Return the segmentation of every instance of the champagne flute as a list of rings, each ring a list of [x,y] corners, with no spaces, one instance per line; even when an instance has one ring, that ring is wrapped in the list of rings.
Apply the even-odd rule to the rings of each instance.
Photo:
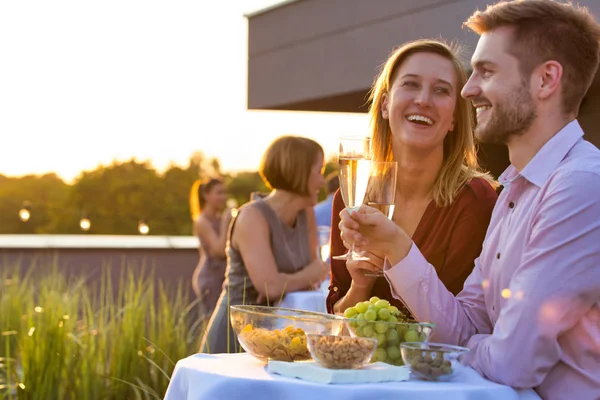
[[[369,182],[365,196],[365,200],[367,204],[383,213],[388,219],[392,220],[395,207],[395,200],[398,164],[396,161],[371,161],[371,172]],[[370,276],[379,277],[384,276],[383,271],[376,273],[365,273],[365,276]]]
[[[370,175],[370,160],[371,156],[370,141],[370,137],[341,137],[340,142],[339,153],[338,157],[339,167],[340,191],[345,205],[350,213],[357,211],[363,203]],[[356,252],[352,249],[343,255],[331,257],[337,260],[369,260]]]
[[[323,262],[329,263],[330,249],[330,226],[317,226],[318,238],[318,246],[317,255],[321,258]]]

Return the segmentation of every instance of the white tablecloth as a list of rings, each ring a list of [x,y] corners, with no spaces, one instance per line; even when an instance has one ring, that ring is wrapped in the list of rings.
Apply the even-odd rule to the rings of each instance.
[[[387,400],[410,399],[479,400],[531,400],[540,398],[531,390],[520,391],[485,380],[472,369],[460,366],[456,376],[452,382],[429,382],[414,380],[403,382],[394,382],[363,384],[332,385],[313,383],[266,373],[266,365],[245,353],[240,354],[199,354],[180,360],[177,364],[164,400],[314,400],[325,399],[362,400],[366,399]]]
[[[312,291],[307,291],[293,292],[286,294],[280,303],[278,307],[298,309],[308,311],[314,311],[326,313],[326,302],[327,292],[320,289]]]

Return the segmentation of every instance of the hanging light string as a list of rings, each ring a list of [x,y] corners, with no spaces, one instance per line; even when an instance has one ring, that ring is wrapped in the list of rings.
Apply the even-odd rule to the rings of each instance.
[[[29,201],[24,201],[18,213],[19,217],[22,222],[27,223],[30,219],[32,215],[32,203]],[[79,226],[82,231],[87,232],[91,229],[92,222],[87,212],[83,212],[79,221]],[[138,231],[141,235],[145,235],[149,234],[150,230],[149,226],[146,220],[142,218],[138,223]],[[63,213],[69,213],[63,211]]]

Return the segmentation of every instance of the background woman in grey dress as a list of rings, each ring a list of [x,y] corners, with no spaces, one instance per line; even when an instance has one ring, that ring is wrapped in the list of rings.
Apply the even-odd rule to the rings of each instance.
[[[200,351],[210,353],[239,352],[239,346],[229,321],[229,305],[250,304],[274,304],[286,293],[303,290],[320,283],[327,275],[329,266],[316,256],[317,242],[317,231],[313,207],[317,202],[318,194],[325,182],[323,175],[324,159],[323,148],[314,141],[303,137],[284,136],[275,140],[265,152],[260,166],[261,177],[272,191],[268,196],[251,201],[239,209],[236,217],[230,225],[228,252],[228,266],[223,290],[202,341]]]
[[[190,200],[193,221],[194,233],[201,242],[199,263],[192,277],[192,284],[200,303],[200,318],[208,320],[214,309],[222,289],[226,266],[226,255],[225,250],[228,226],[231,220],[231,210],[226,208],[227,194],[225,186],[220,179],[213,178],[205,182],[198,181],[193,185]]]

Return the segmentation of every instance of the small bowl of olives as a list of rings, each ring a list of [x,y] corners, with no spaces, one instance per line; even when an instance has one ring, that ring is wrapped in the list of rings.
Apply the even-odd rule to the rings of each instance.
[[[455,374],[459,356],[464,353],[470,350],[464,347],[439,343],[405,342],[401,344],[401,353],[404,363],[408,366],[412,374],[420,379],[431,381],[446,381],[452,378]]]

